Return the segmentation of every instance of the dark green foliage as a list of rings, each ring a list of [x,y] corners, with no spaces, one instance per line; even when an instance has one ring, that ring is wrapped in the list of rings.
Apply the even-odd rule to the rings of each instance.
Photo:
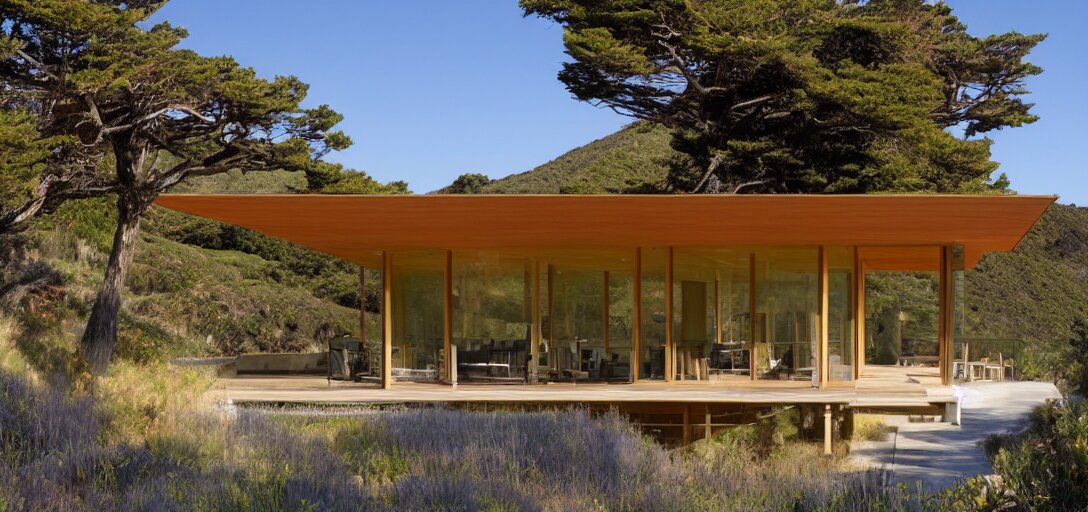
[[[577,99],[610,107],[620,113],[666,125],[673,131],[672,147],[682,155],[674,160],[668,184],[678,191],[862,193],[876,191],[984,191],[997,164],[990,160],[989,140],[958,139],[945,130],[960,125],[971,136],[1035,121],[1023,100],[1025,80],[1042,70],[1023,59],[1044,36],[1011,33],[980,38],[970,35],[946,5],[914,0],[833,1],[829,0],[721,0],[694,2],[671,0],[521,0],[524,13],[550,19],[564,27],[564,44],[573,61],[564,63],[559,78]]]
[[[1074,392],[1083,397],[1088,397],[1088,320],[1078,318],[1071,327],[1072,334],[1065,351],[1070,363],[1064,378]]]
[[[457,194],[475,194],[482,193],[486,187],[493,181],[486,175],[478,173],[467,173],[461,175],[445,190],[442,192]]]
[[[896,272],[871,272],[866,274],[866,345],[865,349],[866,361],[871,364],[896,364],[901,353],[899,343],[901,338],[903,352],[913,355],[937,355],[936,337],[938,329],[938,286],[936,273]]]

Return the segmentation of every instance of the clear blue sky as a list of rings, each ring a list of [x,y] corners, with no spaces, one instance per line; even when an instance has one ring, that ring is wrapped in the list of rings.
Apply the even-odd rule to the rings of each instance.
[[[427,192],[442,187],[463,172],[480,172],[495,178],[535,167],[567,151],[615,131],[631,120],[609,111],[573,100],[556,78],[563,55],[561,28],[540,20],[522,18],[516,0],[430,1],[349,0],[312,2],[277,0],[172,0],[156,17],[190,29],[186,46],[206,55],[229,54],[264,75],[293,74],[311,84],[309,104],[327,103],[347,117],[339,127],[353,137],[356,145],[329,158],[365,171],[381,181],[405,180],[415,192]],[[1029,84],[1041,120],[1032,126],[995,133],[994,156],[1020,193],[1061,194],[1062,202],[1088,205],[1088,179],[1082,157],[1088,105],[1083,89],[1088,80],[1082,53],[1088,46],[1088,3],[1081,0],[950,0],[950,4],[975,35],[1013,30],[1027,33],[1044,32],[1051,35],[1031,57],[1047,71]]]

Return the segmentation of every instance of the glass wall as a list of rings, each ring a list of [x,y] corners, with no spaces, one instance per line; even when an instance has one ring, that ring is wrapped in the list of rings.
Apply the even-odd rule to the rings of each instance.
[[[666,370],[665,365],[666,335],[667,321],[665,309],[665,272],[668,254],[667,248],[642,248],[641,253],[641,328],[639,366],[639,379],[664,380]]]
[[[717,343],[710,355],[710,371],[712,375],[717,374],[725,376],[750,376],[750,362],[752,345],[751,328],[751,288],[750,283],[752,256],[751,251],[738,249],[733,251],[719,251],[718,268],[720,302],[719,306],[721,331],[716,336]]]
[[[949,250],[949,256],[951,260],[951,301],[950,308],[952,344],[952,351],[953,357],[958,359],[962,362],[961,366],[953,363],[953,379],[957,378],[957,374],[970,380],[972,369],[970,365],[971,358],[970,347],[965,341],[965,320],[966,310],[965,302],[966,298],[965,281],[965,260],[964,247],[960,245],[953,245]],[[963,369],[956,373],[957,367]]]
[[[550,354],[553,358],[551,369],[555,371],[554,379],[571,379],[586,380],[596,373],[605,357],[604,325],[603,320],[605,299],[603,279],[604,273],[570,269],[553,266],[550,273],[552,294],[551,339]]]
[[[768,379],[815,381],[818,377],[816,370],[817,366],[819,318],[819,248],[812,247],[764,249],[756,252],[756,318],[757,342],[754,355],[758,378]]]
[[[636,372],[640,379],[714,380],[750,378],[754,366],[757,378],[816,382],[820,328],[819,247],[745,248],[710,249],[677,248],[672,251],[671,290],[667,290],[669,251],[666,247],[641,249],[641,323],[634,326],[635,282],[630,253],[542,254],[540,261],[496,252],[459,252],[452,254],[450,308],[451,343],[456,352],[457,381],[520,382],[585,380],[626,382]],[[394,378],[435,382],[444,376],[447,363],[444,347],[446,253],[417,251],[392,254],[392,357]],[[855,250],[851,247],[828,247],[828,374],[831,381],[852,381],[855,367]],[[640,331],[639,367],[631,368],[634,330]],[[375,296],[381,280],[370,272],[366,294]],[[539,343],[534,346],[533,318],[539,319]],[[380,339],[380,329],[367,329],[367,341]],[[667,291],[672,293],[672,319],[666,313]]]
[[[444,346],[443,326],[445,251],[393,253],[392,258],[393,285],[392,290],[392,373],[394,379],[434,382],[439,380]]]
[[[630,367],[633,335],[633,271],[607,271],[608,291],[606,345],[606,357],[600,369],[600,379],[610,381],[630,381],[632,374]]]
[[[676,379],[716,379],[749,374],[750,342],[750,251],[739,249],[675,249],[674,254],[674,311],[673,338],[676,349]]]
[[[457,351],[457,369],[458,381],[522,381],[526,379],[530,353],[531,325],[531,268],[525,259],[505,258],[493,253],[457,253],[453,254],[452,297],[452,316],[453,344]]]
[[[855,317],[854,252],[853,247],[827,247],[826,252],[829,270],[828,283],[828,307],[829,381],[853,381],[855,349]]]
[[[716,263],[711,254],[698,251],[674,249],[673,290],[673,336],[675,360],[675,378],[679,380],[699,379],[703,377],[705,367],[709,360],[709,353],[716,340],[716,318],[715,289],[717,281],[717,272]]]

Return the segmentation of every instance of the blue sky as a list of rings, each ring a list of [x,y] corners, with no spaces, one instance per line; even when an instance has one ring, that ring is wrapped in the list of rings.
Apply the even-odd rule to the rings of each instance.
[[[173,0],[156,17],[190,29],[185,46],[207,55],[229,54],[264,75],[293,74],[311,84],[309,104],[327,103],[347,117],[339,127],[353,137],[356,145],[329,158],[365,171],[381,181],[406,180],[414,192],[426,192],[442,187],[464,172],[480,172],[495,178],[530,169],[574,148],[609,134],[631,120],[572,99],[555,77],[564,56],[560,28],[542,20],[522,18],[515,0],[339,1],[305,2],[278,0]],[[1088,47],[1088,3],[1081,0],[1048,0],[1040,3],[1017,0],[950,0],[950,4],[975,35],[1013,30],[1027,33],[1044,32],[1051,35],[1031,57],[1047,71],[1029,84],[1040,121],[1031,126],[995,133],[994,156],[1020,193],[1061,194],[1062,202],[1088,205],[1088,181],[1081,156],[1088,102],[1081,90],[1088,79],[1081,50]]]

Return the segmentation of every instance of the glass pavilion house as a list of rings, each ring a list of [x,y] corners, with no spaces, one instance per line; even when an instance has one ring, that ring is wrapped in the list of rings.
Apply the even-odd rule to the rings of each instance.
[[[1055,198],[1050,196],[844,195],[660,196],[482,195],[327,196],[323,195],[164,195],[157,205],[243,226],[360,264],[360,286],[379,288],[380,314],[362,313],[359,336],[374,349],[374,375],[386,389],[400,381],[496,383],[686,381],[742,385],[752,380],[827,388],[853,385],[864,368],[864,274],[875,271],[929,271],[940,276],[936,362],[944,386],[963,376],[954,361],[963,356],[964,274],[987,252],[1012,250]]]

